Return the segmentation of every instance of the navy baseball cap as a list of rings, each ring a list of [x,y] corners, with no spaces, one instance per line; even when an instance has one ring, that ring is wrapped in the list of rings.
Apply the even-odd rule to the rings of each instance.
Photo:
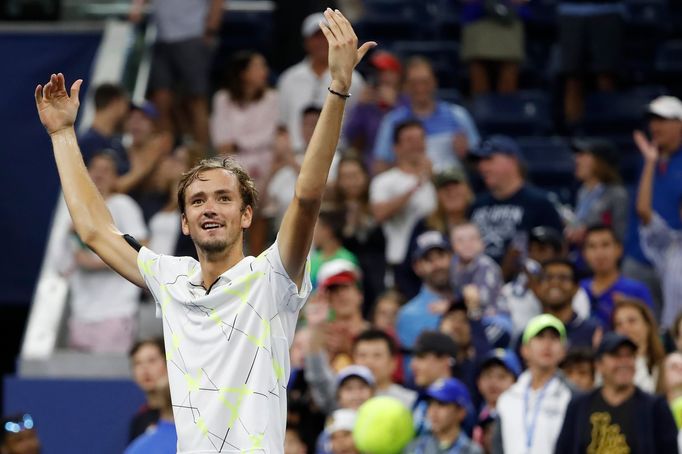
[[[470,409],[472,406],[470,395],[465,385],[459,380],[455,378],[450,378],[446,379],[439,379],[426,389],[424,394],[428,399],[432,399],[442,403],[451,404],[456,404],[466,409]]]
[[[145,114],[150,120],[156,120],[160,117],[159,112],[155,105],[151,101],[147,101],[147,100],[141,103],[136,103],[132,102],[130,106],[130,110],[138,110]]]
[[[518,358],[514,352],[510,350],[501,348],[497,348],[488,352],[483,358],[479,367],[479,374],[486,367],[492,364],[499,364],[505,368],[517,378],[521,373],[521,365]]]
[[[612,331],[605,334],[604,335],[596,351],[596,358],[599,358],[605,354],[611,354],[617,351],[622,346],[629,346],[635,353],[637,350],[637,346],[630,338],[621,334]]]
[[[434,249],[440,249],[446,251],[450,251],[451,247],[445,236],[440,231],[432,230],[421,233],[416,239],[416,245],[412,254],[412,260],[415,261],[422,258],[430,251]]]
[[[489,158],[495,154],[505,154],[516,158],[519,160],[523,160],[523,156],[521,149],[516,141],[510,137],[505,135],[493,135],[483,141],[479,147],[471,151],[470,154],[475,158],[482,159]]]

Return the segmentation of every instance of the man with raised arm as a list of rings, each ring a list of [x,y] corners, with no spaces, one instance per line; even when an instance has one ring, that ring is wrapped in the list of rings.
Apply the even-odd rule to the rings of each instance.
[[[292,341],[298,313],[311,290],[307,259],[328,172],[337,143],[346,99],[354,66],[375,43],[366,43],[358,49],[356,36],[350,24],[339,12],[328,9],[321,27],[329,43],[329,64],[332,80],[321,116],[305,157],[296,185],[296,194],[285,215],[276,242],[259,257],[243,257],[243,231],[250,226],[257,196],[252,179],[230,159],[204,161],[185,175],[179,186],[178,194],[183,234],[190,235],[195,244],[199,259],[158,255],[137,243],[135,239],[118,231],[103,201],[86,172],[73,128],[79,104],[78,97],[81,81],[75,81],[68,95],[63,74],[53,75],[46,85],[36,87],[35,96],[40,118],[51,137],[64,194],[78,236],[113,269],[135,284],[148,287],[154,296],[163,319],[169,378],[180,453],[261,451],[267,453],[283,453],[286,413],[286,387],[289,371],[289,346]]]

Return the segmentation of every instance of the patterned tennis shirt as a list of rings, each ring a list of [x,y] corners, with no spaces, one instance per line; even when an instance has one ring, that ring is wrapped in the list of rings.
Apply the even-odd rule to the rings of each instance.
[[[192,258],[158,255],[143,246],[138,255],[139,269],[157,304],[157,312],[162,317],[171,395],[178,438],[178,453],[225,453],[248,452],[275,453],[283,452],[287,405],[286,386],[290,370],[289,348],[292,342],[299,311],[310,293],[309,261],[300,291],[285,271],[276,242],[258,257],[247,257],[221,275],[208,290],[203,288],[200,264]]]

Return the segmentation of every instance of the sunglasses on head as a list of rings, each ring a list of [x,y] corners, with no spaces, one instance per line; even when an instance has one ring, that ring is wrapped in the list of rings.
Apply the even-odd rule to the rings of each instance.
[[[24,430],[28,430],[34,428],[34,422],[32,417],[28,414],[24,414],[20,419],[7,421],[4,426],[4,431],[11,433],[18,433]]]

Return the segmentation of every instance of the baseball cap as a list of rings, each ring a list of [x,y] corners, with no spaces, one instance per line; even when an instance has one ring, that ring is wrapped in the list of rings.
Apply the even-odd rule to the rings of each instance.
[[[325,429],[330,434],[340,431],[352,431],[354,427],[357,415],[355,410],[347,409],[337,409],[329,416]]]
[[[422,355],[430,353],[440,356],[448,356],[455,358],[457,351],[457,347],[453,339],[449,336],[443,333],[436,331],[430,331],[422,331],[415,342],[412,353],[415,355]]]
[[[682,102],[678,98],[671,96],[660,96],[655,99],[647,106],[647,114],[667,119],[676,120],[682,120]]]
[[[560,336],[562,342],[565,342],[566,338],[566,330],[564,324],[556,317],[550,314],[542,314],[532,318],[528,323],[523,333],[522,339],[522,343],[525,344],[538,335],[542,331],[546,329],[554,329]]]
[[[532,229],[529,234],[529,242],[534,242],[551,245],[555,249],[559,250],[562,249],[564,242],[563,236],[558,230],[551,227],[543,226],[539,226]]]
[[[302,23],[301,29],[301,33],[303,38],[307,38],[312,36],[318,32],[321,32],[320,22],[326,23],[326,17],[321,13],[313,13],[306,17]]]
[[[499,364],[505,368],[517,378],[521,373],[521,366],[517,356],[513,351],[501,348],[497,348],[488,352],[483,358],[479,367],[479,374],[486,367],[492,364]]]
[[[605,354],[613,353],[621,347],[625,345],[631,347],[634,351],[638,350],[636,344],[628,337],[612,331],[605,334],[604,335],[596,351],[596,358],[598,358]]]
[[[320,288],[328,288],[329,286],[343,284],[356,284],[361,278],[361,272],[356,265],[348,260],[339,258],[328,261],[321,266],[317,274],[317,280]]]
[[[482,143],[478,148],[472,150],[470,154],[474,157],[479,159],[488,158],[495,154],[504,154],[515,157],[520,160],[523,160],[523,155],[517,142],[509,136],[503,135],[492,135],[484,141]]]
[[[441,232],[435,230],[427,231],[417,236],[416,245],[413,251],[412,256],[413,261],[421,259],[430,251],[434,249],[440,249],[446,251],[450,251],[451,247],[445,236]]]
[[[457,167],[450,167],[452,168],[445,169],[438,173],[434,175],[433,180],[434,186],[438,189],[448,184],[453,183],[468,183],[468,179],[466,174],[461,168]]]
[[[594,156],[612,165],[617,165],[620,156],[618,150],[611,141],[605,139],[595,138],[577,138],[572,141],[572,148],[574,152],[588,152]]]
[[[149,101],[144,101],[140,103],[131,102],[130,108],[132,112],[132,110],[136,110],[140,111],[152,120],[157,120],[159,117],[159,111],[153,103]]]
[[[386,51],[380,50],[373,53],[370,59],[370,64],[378,70],[383,71],[390,71],[400,73],[402,69],[401,61],[394,55]]]
[[[365,382],[371,387],[375,387],[375,380],[373,375],[369,368],[365,366],[358,365],[350,365],[344,368],[337,374],[336,381],[337,388],[341,386],[343,382],[349,378],[353,377],[357,377],[361,379]]]
[[[468,409],[472,407],[471,399],[468,391],[465,385],[459,380],[455,378],[448,378],[446,379],[439,379],[430,386],[429,386],[425,392],[425,397],[444,403],[452,403]]]

